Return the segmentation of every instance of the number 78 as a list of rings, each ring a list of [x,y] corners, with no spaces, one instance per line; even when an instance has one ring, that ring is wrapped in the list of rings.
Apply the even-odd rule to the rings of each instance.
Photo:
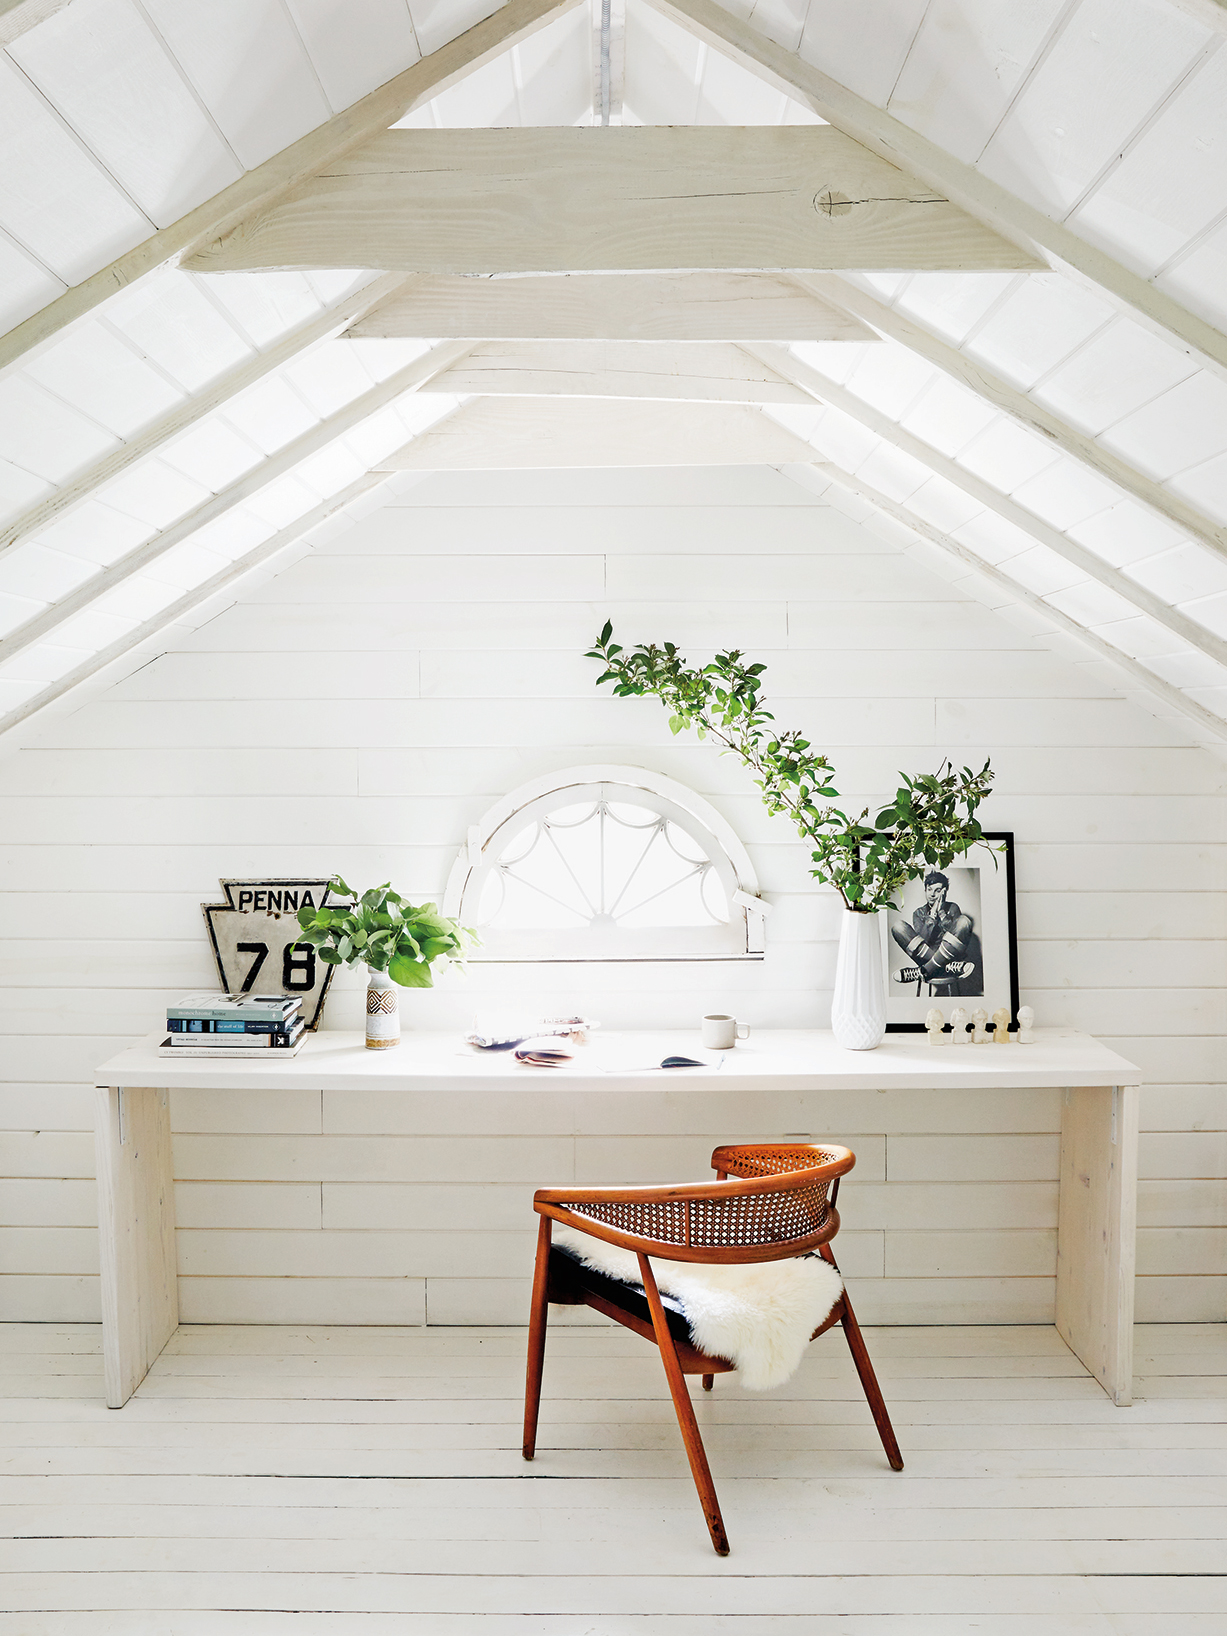
[[[313,989],[316,979],[316,958],[313,946],[302,943],[287,943],[283,950],[281,986],[287,992],[304,992]],[[238,991],[245,994],[251,991],[270,951],[268,944],[261,942],[241,942],[236,945],[238,953],[249,953],[255,956]]]

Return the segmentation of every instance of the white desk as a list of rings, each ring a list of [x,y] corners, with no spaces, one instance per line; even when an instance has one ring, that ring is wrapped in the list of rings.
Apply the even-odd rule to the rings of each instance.
[[[1062,1090],[1056,1324],[1063,1338],[1118,1405],[1131,1403],[1139,1076],[1137,1068],[1089,1037],[1062,1030],[1040,1031],[1036,1045],[931,1047],[924,1035],[891,1036],[874,1052],[844,1052],[825,1031],[758,1031],[713,1069],[650,1071],[636,1066],[697,1045],[685,1033],[601,1036],[566,1070],[528,1069],[503,1053],[481,1056],[462,1046],[454,1035],[411,1034],[393,1051],[366,1051],[360,1035],[327,1031],[311,1037],[297,1058],[241,1062],[195,1058],[167,1061],[156,1049],[157,1035],[111,1059],[98,1070],[97,1143],[105,1368],[108,1404],[120,1408],[140,1383],[178,1323],[178,1307],[169,1089],[218,1090],[320,1090],[325,1092],[482,1093],[468,1108],[498,1107],[500,1130],[515,1128],[517,1103],[540,1105],[540,1092],[560,1093],[573,1129],[582,1129],[584,1102],[606,1109],[623,1092],[629,1109],[663,1089],[695,1096],[697,1131],[705,1098],[737,1092],[741,1127],[765,1139],[785,1132],[759,1128],[754,1106],[763,1093],[886,1090]],[[487,1133],[476,1121],[466,1135],[481,1141]]]

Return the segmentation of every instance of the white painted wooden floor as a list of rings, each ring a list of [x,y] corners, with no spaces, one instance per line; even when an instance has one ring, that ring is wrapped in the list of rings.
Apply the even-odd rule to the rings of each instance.
[[[1224,1636],[1227,1613],[1227,1325],[1139,1328],[1139,1403],[1118,1411],[1047,1327],[867,1330],[908,1466],[900,1475],[887,1469],[838,1332],[816,1343],[792,1384],[765,1397],[744,1393],[724,1376],[699,1411],[734,1551],[724,1562],[710,1552],[654,1348],[613,1328],[558,1327],[551,1336],[539,1458],[528,1468],[518,1454],[524,1335],[520,1330],[184,1327],[124,1411],[104,1408],[96,1326],[0,1325],[2,1439],[0,1636],[498,1636],[1105,1636]]]

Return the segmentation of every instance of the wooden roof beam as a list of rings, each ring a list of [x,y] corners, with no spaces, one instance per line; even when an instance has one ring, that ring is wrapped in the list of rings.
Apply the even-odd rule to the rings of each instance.
[[[0,737],[78,687],[144,643],[151,640],[191,612],[293,544],[332,515],[388,479],[386,474],[369,472],[240,557],[124,635],[86,659],[0,718]]]
[[[423,385],[423,391],[472,396],[602,398],[752,404],[778,403],[811,404],[811,396],[732,343],[552,342],[482,342],[464,359]]]
[[[1205,27],[1221,34],[1227,34],[1227,0],[1171,0],[1171,3]]]
[[[76,589],[0,639],[0,664],[21,652],[119,586],[205,526],[219,518],[395,400],[458,360],[468,350],[468,342],[445,342],[356,399],[296,439],[174,523],[88,579]]]
[[[494,13],[260,165],[168,227],[158,231],[0,337],[0,369],[9,367],[102,303],[106,298],[181,254],[221,236],[251,213],[270,209],[277,200],[315,173],[399,120],[418,103],[437,94],[582,2],[578,0],[508,0]]]
[[[599,398],[584,400],[555,396],[521,401],[494,397],[475,398],[381,461],[377,469],[432,471],[683,466],[776,465],[807,460],[814,451],[802,440],[755,407],[725,403],[630,402]]]
[[[385,298],[403,282],[394,275],[387,275],[337,301],[314,317],[179,404],[0,529],[0,553],[66,515],[127,469],[263,378],[337,334],[345,324]]]
[[[648,0],[649,4],[683,28],[799,100],[865,146],[928,182],[934,189],[1003,236],[1069,270],[1108,293],[1150,329],[1184,348],[1191,347],[1227,379],[1227,335],[1141,276],[1018,197],[794,53],[786,50],[714,0]]]
[[[808,469],[821,474],[911,530],[984,579],[1000,588],[1010,599],[1038,613],[1066,635],[1073,637],[1093,654],[1117,668],[1136,687],[1162,702],[1166,707],[1194,725],[1198,738],[1208,737],[1220,751],[1227,739],[1226,721],[1061,610],[970,549],[860,479],[829,462],[816,462]],[[785,475],[795,475],[785,467]]]
[[[195,272],[346,267],[451,275],[799,268],[1028,270],[1043,264],[915,178],[831,126],[391,129],[345,154],[180,263]]]
[[[6,47],[26,32],[57,13],[69,4],[71,0],[0,0],[0,49]]]
[[[1227,664],[1227,641],[1192,619],[1023,506],[812,367],[778,346],[747,346],[746,351],[809,392],[817,400],[837,408],[1011,524],[1189,644],[1220,663]]]
[[[625,69],[625,44],[626,0],[592,0],[593,18],[592,42],[593,60],[593,104],[594,122],[601,126],[621,124]]]
[[[1185,499],[1144,474],[1086,434],[971,357],[910,318],[835,275],[793,275],[800,286],[872,325],[883,335],[913,351],[1098,474],[1223,557],[1227,557],[1227,527],[1212,522]]]
[[[422,275],[406,278],[397,292],[349,326],[347,337],[483,338],[493,340],[570,340],[685,341],[785,340],[876,341],[878,332],[841,308],[799,288],[787,275],[759,272],[702,271],[678,273],[592,274],[490,279]]]

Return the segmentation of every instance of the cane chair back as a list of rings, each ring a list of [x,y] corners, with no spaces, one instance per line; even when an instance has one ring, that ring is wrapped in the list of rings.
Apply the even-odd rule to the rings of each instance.
[[[746,1149],[718,1148],[712,1162],[722,1178],[731,1174],[746,1152],[756,1155],[735,1180],[657,1187],[541,1189],[533,1200],[537,1212],[624,1248],[677,1261],[717,1264],[780,1260],[808,1253],[834,1237],[840,1224],[833,1197],[839,1178],[855,1165],[855,1156],[846,1148],[828,1145]]]
[[[712,1154],[711,1165],[720,1177],[730,1175],[742,1178],[748,1178],[789,1174],[850,1157],[850,1150],[828,1144],[791,1144],[741,1144],[718,1147]],[[835,1174],[842,1175],[851,1165],[846,1165]]]

